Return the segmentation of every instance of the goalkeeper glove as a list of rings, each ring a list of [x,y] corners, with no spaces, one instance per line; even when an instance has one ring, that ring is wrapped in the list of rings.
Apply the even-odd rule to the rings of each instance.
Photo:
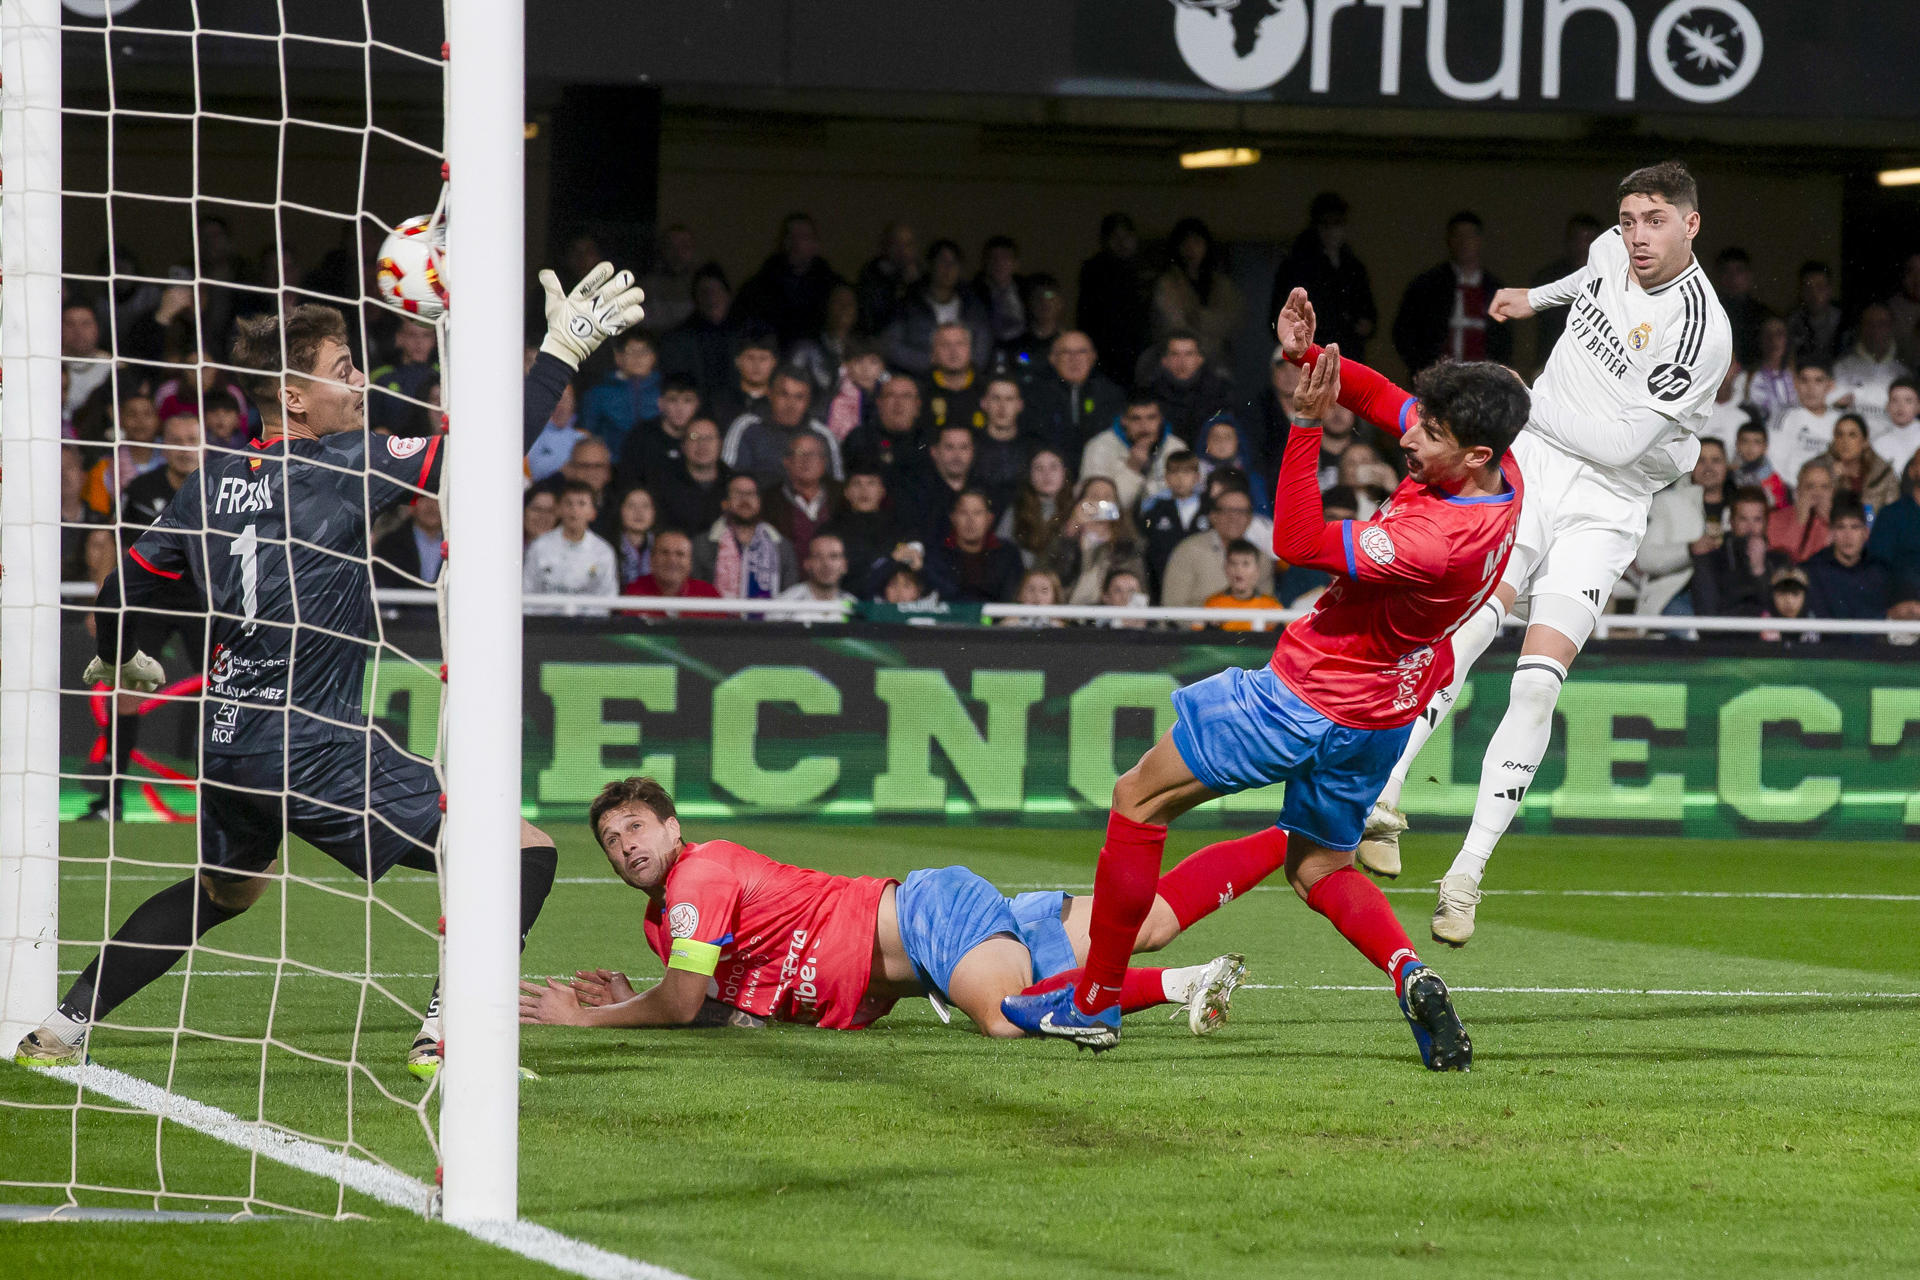
[[[594,267],[569,293],[563,293],[554,271],[543,268],[538,277],[546,296],[544,309],[549,329],[540,349],[555,356],[574,369],[608,337],[638,323],[644,317],[643,293],[628,270],[616,273],[611,263],[603,261]]]
[[[154,692],[165,682],[165,674],[160,664],[142,651],[137,651],[118,668],[117,683],[122,690],[138,692]],[[89,686],[100,683],[115,683],[115,669],[97,655],[83,672],[83,682]]]

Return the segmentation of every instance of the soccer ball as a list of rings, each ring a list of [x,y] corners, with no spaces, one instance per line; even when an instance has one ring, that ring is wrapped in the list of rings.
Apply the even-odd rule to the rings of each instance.
[[[435,225],[430,216],[417,216],[400,223],[385,239],[378,252],[376,282],[382,296],[389,302],[428,322],[441,316],[448,306],[445,225]]]

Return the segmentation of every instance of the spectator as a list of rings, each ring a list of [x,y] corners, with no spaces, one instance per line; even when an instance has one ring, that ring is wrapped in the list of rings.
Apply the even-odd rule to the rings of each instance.
[[[1601,223],[1589,214],[1577,213],[1568,219],[1563,232],[1563,247],[1561,255],[1535,272],[1530,282],[1535,287],[1551,284],[1583,269],[1587,263],[1592,243],[1602,229]],[[1534,326],[1536,367],[1544,365],[1547,356],[1564,331],[1570,308],[1552,307],[1537,313]],[[1318,338],[1323,346],[1328,339]]]
[[[573,388],[570,382],[562,391],[545,425],[526,454],[527,473],[531,482],[538,484],[560,473],[567,464],[578,444],[592,438],[577,426],[576,399]]]
[[[1736,362],[1730,362],[1726,375],[1716,393],[1715,402],[1698,434],[1701,439],[1712,438],[1720,440],[1729,458],[1734,454],[1737,432],[1740,427],[1758,416],[1752,407],[1741,402],[1745,389],[1744,372]]]
[[[999,375],[986,381],[980,403],[984,426],[975,439],[974,475],[977,483],[989,493],[996,512],[1008,509],[1018,486],[1026,473],[1033,446],[1031,440],[1021,430],[1021,420],[1024,404],[1018,384],[1011,375]]]
[[[884,603],[896,606],[922,605],[938,603],[938,595],[927,591],[918,572],[908,565],[894,562],[887,562],[889,567],[877,595]]]
[[[203,437],[207,446],[217,450],[231,450],[244,447],[252,436],[245,406],[229,396],[219,395],[205,401],[202,411]],[[429,395],[434,394],[434,388],[429,388]]]
[[[1773,423],[1779,415],[1799,404],[1795,367],[1791,356],[1789,336],[1785,322],[1777,317],[1769,317],[1762,321],[1758,337],[1758,364],[1742,366],[1750,369],[1742,396],[1743,401],[1761,414],[1764,421]],[[1827,368],[1824,362],[1814,361],[1816,367]]]
[[[166,360],[168,353],[198,348],[198,334],[195,322],[196,295],[187,269],[175,267],[168,272],[172,282],[159,290],[157,305],[144,315],[129,315],[123,308],[118,312],[125,339],[116,347],[121,357],[151,364]],[[116,288],[131,282],[124,279]]]
[[[1796,307],[1786,316],[1789,350],[1794,363],[1810,361],[1828,364],[1839,356],[1841,311],[1835,303],[1832,276],[1826,263],[1809,259],[1800,266]]]
[[[855,336],[847,340],[843,362],[836,374],[836,381],[825,398],[824,422],[830,433],[844,447],[847,440],[859,427],[871,420],[877,408],[877,393],[885,375],[884,360],[877,345],[871,339]]]
[[[1693,613],[1702,616],[1758,617],[1767,612],[1772,574],[1791,563],[1787,554],[1770,548],[1766,534],[1771,506],[1766,494],[1755,487],[1738,489],[1732,502],[1729,535],[1710,549],[1695,555],[1689,589]]]
[[[1168,239],[1171,261],[1155,283],[1153,297],[1153,336],[1157,342],[1178,333],[1196,336],[1205,359],[1216,367],[1231,368],[1231,339],[1240,321],[1244,304],[1238,289],[1228,275],[1224,251],[1201,218],[1187,217],[1176,223]]]
[[[1234,467],[1219,467],[1207,476],[1203,484],[1209,512],[1220,498],[1229,493],[1241,495],[1253,502],[1250,484],[1245,473]],[[1273,521],[1259,513],[1258,504],[1254,502],[1254,513],[1244,537],[1260,546],[1272,546]]]
[[[779,594],[780,600],[811,601],[836,604],[851,604],[856,598],[841,585],[848,572],[848,562],[844,547],[839,538],[830,533],[823,532],[814,537],[803,560],[804,578]],[[836,609],[822,614],[820,620],[837,622],[844,614],[844,610]]]
[[[962,425],[977,431],[985,424],[979,405],[983,387],[973,360],[973,335],[968,326],[958,322],[943,322],[934,327],[930,345],[930,368],[922,387],[926,409],[925,427],[933,432],[950,424]]]
[[[1491,360],[1508,364],[1512,357],[1512,327],[1488,320],[1487,307],[1503,282],[1482,264],[1483,222],[1474,212],[1464,210],[1453,215],[1446,225],[1447,260],[1416,277],[1404,292],[1393,328],[1393,344],[1411,376],[1444,358],[1462,361]]]
[[[1769,435],[1766,426],[1751,420],[1737,429],[1733,481],[1736,488],[1758,488],[1766,495],[1773,510],[1782,509],[1790,503],[1790,496],[1785,482],[1775,470],[1768,456]]]
[[[1049,447],[1059,451],[1062,457],[1078,457],[1087,442],[1114,423],[1124,406],[1125,394],[1096,367],[1095,345],[1086,333],[1075,330],[1059,334],[1050,347],[1046,369],[1037,371],[1027,389],[1026,397],[1035,435]]]
[[[1700,452],[1690,479],[1697,488],[1702,510],[1703,528],[1719,536],[1725,528],[1735,486],[1731,481],[1731,463],[1726,446],[1717,439],[1705,438],[1700,441]]]
[[[1132,520],[1118,502],[1117,491],[1109,478],[1096,475],[1081,478],[1068,516],[1037,566],[1053,572],[1068,587],[1068,604],[1095,604],[1100,600],[1107,573],[1123,567],[1145,580],[1141,543]]]
[[[893,377],[880,384],[877,392],[875,418],[849,433],[843,451],[845,464],[849,469],[860,468],[885,474],[890,487],[900,488],[904,479],[921,467],[925,449],[925,438],[919,430],[922,400],[918,384],[911,378]]]
[[[997,356],[1000,365],[1024,381],[1034,378],[1042,371],[1056,340],[1061,336],[1065,313],[1065,301],[1058,282],[1051,274],[1042,272],[1028,276],[1025,286],[1025,328],[1014,337],[1000,344]]]
[[[995,349],[1018,338],[1026,328],[1026,313],[1023,295],[1024,282],[1019,273],[1020,257],[1017,243],[1009,236],[997,234],[988,238],[983,247],[980,269],[972,281],[972,292],[984,309],[988,334]]]
[[[651,268],[636,281],[644,291],[647,323],[657,332],[669,331],[689,318],[693,312],[693,288],[695,269],[698,261],[696,235],[685,223],[674,223],[666,228],[658,238]]]
[[[971,429],[951,424],[937,433],[927,456],[927,463],[903,472],[894,487],[895,510],[908,534],[928,546],[938,546],[950,531],[949,515],[954,499],[965,489],[977,487],[973,479],[974,443]]]
[[[820,255],[820,239],[814,219],[804,213],[790,213],[782,220],[777,246],[755,275],[743,283],[734,307],[740,318],[761,323],[774,330],[782,349],[822,329],[828,295],[840,278]]]
[[[1806,572],[1796,566],[1786,566],[1774,570],[1771,577],[1770,604],[1762,616],[1784,619],[1802,619],[1816,616],[1809,607]],[[1777,643],[1788,638],[1805,642],[1817,642],[1822,638],[1819,632],[1802,632],[1797,635],[1776,630],[1758,633],[1762,642]]]
[[[999,603],[1011,599],[1024,567],[1016,549],[991,534],[995,513],[987,495],[979,489],[966,489],[955,498],[949,512],[950,533],[926,553],[924,571],[926,582],[945,601],[965,603]]]
[[[1889,386],[1886,410],[1888,424],[1873,437],[1873,446],[1876,452],[1885,457],[1897,473],[1904,471],[1907,463],[1920,449],[1920,383],[1911,378],[1901,378]]]
[[[1646,529],[1634,562],[1633,578],[1637,587],[1634,612],[1641,615],[1691,612],[1687,588],[1693,574],[1695,558],[1715,552],[1722,541],[1719,510],[1709,513],[1708,486],[1714,491],[1711,502],[1723,505],[1728,469],[1725,451],[1717,439],[1700,440],[1700,454],[1691,476],[1678,479],[1653,497]]]
[[[828,477],[829,458],[825,440],[811,432],[796,432],[788,439],[782,461],[784,480],[764,499],[765,519],[793,546],[795,557],[805,560],[814,537],[838,514],[841,503],[837,486]]]
[[[1783,475],[1796,474],[1803,463],[1821,454],[1831,442],[1833,426],[1842,412],[1830,404],[1834,386],[1830,369],[1809,362],[1796,370],[1795,381],[1798,403],[1778,415],[1770,425],[1769,456],[1776,471]]]
[[[970,363],[976,367],[984,365],[992,352],[985,308],[972,294],[960,287],[964,264],[959,246],[949,239],[934,242],[927,251],[924,282],[909,292],[884,335],[885,352],[890,365],[916,376],[926,376],[931,370],[932,343],[936,326],[957,322],[968,329],[971,350]]]
[[[1878,512],[1872,524],[1867,550],[1868,556],[1889,568],[1896,598],[1906,598],[1920,592],[1920,452],[1908,460],[1901,474],[1901,496]]]
[[[1085,333],[1098,355],[1100,367],[1110,381],[1122,386],[1131,385],[1139,357],[1148,345],[1151,325],[1150,274],[1140,255],[1138,235],[1131,217],[1115,211],[1104,216],[1099,228],[1100,250],[1081,264],[1078,283],[1076,328]]]
[[[731,431],[742,417],[767,413],[771,393],[771,383],[778,365],[777,343],[771,333],[763,331],[744,335],[737,342],[733,358],[734,370],[733,380],[726,388],[709,394],[708,399],[715,420]]]
[[[1353,491],[1358,499],[1359,519],[1371,519],[1385,503],[1398,481],[1391,467],[1382,460],[1374,446],[1366,442],[1356,440],[1343,451],[1337,473],[1339,483]]]
[[[1266,315],[1278,315],[1293,287],[1305,288],[1314,303],[1317,320],[1316,340],[1323,344],[1338,344],[1345,356],[1364,361],[1366,343],[1378,326],[1378,314],[1367,269],[1347,244],[1348,203],[1335,192],[1322,192],[1314,197],[1309,208],[1309,226],[1294,239],[1291,249],[1276,271]]]
[[[1149,606],[1151,602],[1143,588],[1143,584],[1138,568],[1128,565],[1108,569],[1102,582],[1099,603],[1110,608],[1141,608]],[[1106,618],[1096,625],[1116,629],[1143,629],[1148,625],[1145,619],[1135,618]]]
[[[1829,520],[1832,542],[1805,562],[1809,614],[1823,619],[1884,620],[1892,601],[1890,575],[1887,567],[1864,556],[1869,534],[1865,510],[1850,494],[1834,499]],[[1834,638],[1864,643],[1869,637],[1851,636]]]
[[[712,583],[723,597],[735,599],[772,599],[799,577],[793,545],[761,518],[761,502],[758,488],[750,475],[741,472],[728,479],[721,516],[693,545],[693,576]]]
[[[1892,466],[1870,447],[1865,420],[1859,413],[1851,412],[1841,415],[1835,422],[1830,445],[1817,459],[1828,464],[1834,477],[1837,493],[1848,493],[1867,506],[1869,516],[1898,497],[1899,480]]]
[[[698,389],[686,375],[674,374],[663,379],[658,401],[658,416],[640,422],[628,434],[618,453],[616,480],[625,488],[647,483],[662,483],[675,474],[684,457],[683,451],[687,430],[698,413],[700,401]]]
[[[1063,457],[1051,447],[1041,446],[1032,455],[1024,478],[996,528],[996,536],[1015,545],[1029,568],[1044,554],[1068,517],[1071,505],[1068,471]]]
[[[561,488],[559,495],[559,526],[536,539],[526,548],[523,569],[523,591],[529,595],[613,596],[619,592],[620,576],[613,549],[590,528],[598,512],[594,488],[585,480],[569,479]],[[572,607],[535,606],[527,608],[528,613],[575,613]]]
[[[1022,575],[1015,597],[1015,604],[1049,607],[1065,604],[1065,590],[1057,576],[1045,569],[1029,569]],[[1003,618],[1002,625],[1029,628],[1057,628],[1065,625],[1064,619],[1041,617]]]
[[[679,374],[692,379],[703,395],[714,395],[733,381],[737,326],[731,318],[733,297],[725,273],[716,262],[703,264],[692,276],[692,313],[663,335],[661,346],[662,373],[668,376]]]
[[[1850,398],[1850,408],[1862,415],[1870,432],[1876,432],[1888,425],[1886,407],[1891,384],[1913,373],[1909,367],[1896,358],[1892,314],[1884,304],[1874,303],[1863,309],[1855,339],[1850,349],[1831,365],[1837,395]],[[1812,607],[1818,607],[1818,593],[1815,589]]]
[[[437,581],[444,560],[445,536],[441,506],[434,497],[422,495],[414,498],[409,507],[409,519],[378,542],[373,549],[375,586],[382,588],[418,588]]]
[[[761,486],[777,486],[784,477],[784,458],[794,437],[805,432],[815,436],[825,445],[829,473],[837,479],[842,473],[838,444],[820,421],[809,417],[810,385],[804,372],[789,365],[774,376],[766,412],[745,414],[735,420],[727,432],[721,457],[733,471],[753,477]]]
[[[1198,338],[1193,333],[1176,331],[1166,337],[1158,364],[1145,381],[1144,389],[1158,400],[1172,432],[1191,447],[1197,444],[1201,427],[1218,412],[1231,408],[1234,400],[1231,385],[1225,377],[1208,366]]]
[[[848,565],[842,585],[857,594],[865,591],[874,566],[892,555],[903,538],[894,517],[885,507],[887,492],[884,480],[879,470],[856,465],[850,469],[843,491],[843,506],[821,533],[830,533],[839,539]]]
[[[733,471],[720,461],[721,439],[718,427],[709,417],[697,416],[689,422],[682,444],[682,456],[678,462],[667,464],[652,478],[651,489],[658,505],[659,523],[664,527],[706,529],[719,515],[727,483]]]
[[[1907,256],[1903,265],[1900,288],[1886,303],[1893,317],[1897,357],[1911,368],[1920,368],[1920,250]]]
[[[1119,421],[1113,428],[1092,438],[1082,452],[1079,471],[1082,478],[1099,474],[1113,481],[1122,510],[1135,511],[1144,495],[1157,492],[1165,485],[1164,459],[1178,444],[1168,428],[1159,402],[1151,392],[1142,389],[1131,394]]]
[[[1279,455],[1290,430],[1296,392],[1302,375],[1301,368],[1286,361],[1280,349],[1276,347],[1271,361],[1269,381],[1247,406],[1244,419],[1251,435],[1250,445],[1265,474],[1277,476]],[[1325,444],[1323,439],[1323,467],[1337,464],[1337,458],[1330,461],[1324,456]],[[1334,483],[1330,473],[1323,471],[1324,483]]]
[[[1228,544],[1245,539],[1253,519],[1253,504],[1245,492],[1227,491],[1214,500],[1208,513],[1210,527],[1185,537],[1172,552],[1164,571],[1161,604],[1172,607],[1203,607],[1210,596],[1226,591],[1225,555]],[[1261,595],[1273,596],[1272,556],[1263,554],[1256,588]]]
[[[170,504],[183,483],[201,466],[201,425],[192,415],[182,414],[166,419],[161,428],[160,465],[138,476],[125,487],[121,505],[121,523],[143,528],[154,523]]]
[[[92,451],[98,459],[89,467],[84,496],[88,506],[97,514],[108,517],[117,510],[123,490],[140,476],[163,466],[166,460],[152,444],[159,436],[161,420],[153,401],[136,390],[127,390],[118,404],[110,439],[119,441],[109,449]]]
[[[656,534],[649,572],[630,583],[622,590],[625,596],[718,599],[722,595],[712,583],[692,576],[692,539],[680,529],[666,528]],[[708,618],[733,616],[726,614],[683,613],[676,616],[683,618]],[[646,612],[637,616],[656,618],[668,615],[657,612]]]
[[[885,332],[899,316],[909,293],[920,281],[923,271],[916,233],[910,225],[897,221],[889,224],[882,232],[879,254],[864,265],[859,273],[856,286],[859,308],[859,327],[864,334],[875,335]]]
[[[539,537],[554,529],[558,521],[558,498],[550,488],[529,488],[523,496],[523,550]]]
[[[1169,454],[1165,467],[1166,491],[1154,497],[1143,509],[1140,520],[1145,539],[1145,555],[1150,588],[1156,596],[1161,594],[1166,564],[1176,546],[1187,537],[1209,527],[1200,488],[1202,463],[1192,452],[1182,449]]]
[[[581,427],[603,441],[616,456],[620,454],[631,431],[642,422],[657,419],[660,413],[659,402],[664,383],[653,340],[643,332],[630,329],[614,336],[612,343],[613,372],[585,393]]]
[[[623,589],[650,572],[657,516],[654,498],[644,487],[633,487],[624,494],[617,508],[617,528],[611,541],[615,551],[619,572],[619,580]]]
[[[1799,564],[1826,547],[1830,541],[1829,514],[1835,495],[1835,486],[1831,469],[1825,462],[1809,459],[1800,469],[1794,489],[1792,507],[1771,513],[1768,524],[1768,538],[1771,546],[1787,554],[1793,563]]]
[[[245,412],[249,406],[246,396],[227,373],[216,364],[202,362],[194,369],[162,382],[153,390],[152,397],[161,419],[182,414],[200,416],[208,405],[224,400],[232,404],[238,411]],[[437,380],[435,376],[420,383],[423,399]],[[190,360],[199,361],[199,352],[190,354]]]
[[[1271,512],[1271,492],[1248,453],[1238,419],[1231,410],[1221,410],[1207,422],[1201,431],[1199,460],[1202,481],[1218,468],[1235,468],[1245,474],[1256,509],[1264,514]],[[1349,433],[1352,420],[1348,414]]]
[[[394,359],[373,369],[367,376],[368,423],[374,430],[407,436],[429,435],[437,424],[438,415],[426,408],[428,388],[442,381],[435,327],[410,317],[400,322],[394,337]]]
[[[858,304],[853,286],[838,280],[829,290],[824,306],[824,319],[818,331],[794,344],[788,361],[805,371],[812,383],[816,396],[823,400],[831,396],[842,383],[850,359],[849,344],[854,341],[858,318]],[[877,367],[868,382],[869,389],[881,370]]]
[[[1204,607],[1211,609],[1244,608],[1281,608],[1280,602],[1270,594],[1264,594],[1258,589],[1261,577],[1268,567],[1258,548],[1242,537],[1226,544],[1224,559],[1225,590],[1210,596],[1204,601]],[[1242,620],[1231,620],[1217,625],[1228,631],[1267,630],[1267,623]]]
[[[1715,260],[1715,288],[1731,327],[1734,358],[1747,367],[1755,367],[1760,356],[1759,337],[1761,325],[1772,314],[1753,294],[1754,277],[1750,257],[1742,247],[1730,246],[1721,250]]]
[[[99,322],[91,306],[74,301],[64,307],[61,314],[61,353],[68,380],[63,409],[64,416],[70,420],[88,399],[113,376],[112,355],[101,347]]]
[[[547,483],[559,495],[564,482],[580,482],[589,485],[596,509],[605,505],[606,493],[612,479],[611,457],[605,445],[597,439],[584,435],[574,444],[567,461],[560,469],[557,480],[550,478]]]
[[[100,518],[86,506],[84,495],[87,479],[86,468],[76,445],[62,445],[61,456],[60,522],[61,526],[61,581],[78,581],[86,576],[86,542],[92,525]]]

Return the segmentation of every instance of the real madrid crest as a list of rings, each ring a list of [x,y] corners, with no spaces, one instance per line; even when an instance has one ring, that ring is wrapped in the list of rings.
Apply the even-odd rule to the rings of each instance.
[[[1636,352],[1644,350],[1650,341],[1651,333],[1651,325],[1647,323],[1642,323],[1629,332],[1627,341],[1630,348]]]

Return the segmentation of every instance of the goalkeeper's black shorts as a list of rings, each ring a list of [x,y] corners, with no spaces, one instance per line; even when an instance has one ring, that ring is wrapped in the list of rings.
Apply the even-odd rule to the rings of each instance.
[[[396,864],[434,870],[434,847],[442,818],[440,784],[431,765],[394,747],[377,731],[364,740],[309,743],[290,747],[284,762],[279,755],[207,756],[199,790],[200,857],[203,870],[214,875],[263,871],[275,859],[284,835],[298,836],[362,878],[376,881]]]

